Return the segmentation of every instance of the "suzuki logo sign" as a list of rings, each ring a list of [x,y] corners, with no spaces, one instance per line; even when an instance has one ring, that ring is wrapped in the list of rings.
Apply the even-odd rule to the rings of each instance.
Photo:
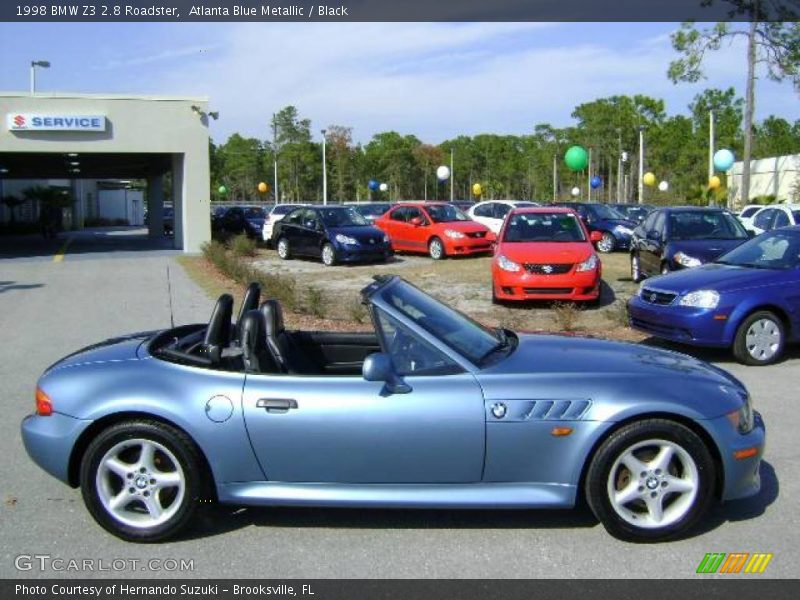
[[[106,131],[106,115],[35,114],[31,113],[12,113],[7,115],[7,126],[10,131],[73,131],[102,132]]]

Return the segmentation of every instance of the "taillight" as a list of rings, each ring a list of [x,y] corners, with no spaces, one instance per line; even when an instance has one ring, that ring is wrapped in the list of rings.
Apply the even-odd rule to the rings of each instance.
[[[37,387],[35,396],[36,404],[36,413],[40,416],[48,416],[52,415],[53,411],[52,403],[49,397],[45,394],[41,388]]]

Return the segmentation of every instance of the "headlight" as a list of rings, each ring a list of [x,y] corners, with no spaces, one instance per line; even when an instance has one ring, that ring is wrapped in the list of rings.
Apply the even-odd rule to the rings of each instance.
[[[385,243],[389,243],[390,240],[389,239],[388,235],[384,234],[383,237],[383,242]]]
[[[510,260],[502,254],[497,257],[497,263],[500,268],[506,271],[511,272],[520,272],[522,269],[521,265],[515,262]]]
[[[466,238],[465,234],[459,231],[450,229],[446,229],[444,232],[445,235],[453,239],[457,239]]]
[[[351,245],[357,245],[358,241],[355,238],[341,234],[337,234],[335,237],[335,241],[342,244]]]
[[[685,267],[691,268],[701,266],[702,262],[700,259],[690,256],[680,251],[675,253],[674,258],[675,262]]]
[[[599,262],[596,255],[592,254],[591,256],[577,266],[576,272],[582,272],[595,270],[597,267]]]
[[[622,235],[626,235],[629,236],[633,234],[633,230],[625,226],[621,225],[616,225],[613,229],[614,232]]]
[[[729,420],[739,433],[744,434],[750,433],[753,429],[755,424],[755,419],[750,396],[748,394],[742,406],[737,410],[733,411],[727,415]]]
[[[719,304],[720,296],[718,292],[711,290],[699,290],[687,294],[680,299],[679,305],[683,306],[710,309],[716,308]]]

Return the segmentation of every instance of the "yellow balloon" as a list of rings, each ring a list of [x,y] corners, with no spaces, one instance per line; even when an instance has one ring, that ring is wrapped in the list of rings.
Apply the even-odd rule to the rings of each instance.
[[[721,180],[718,176],[714,175],[709,180],[709,184],[708,184],[710,189],[715,189],[719,188],[721,184]]]
[[[649,172],[644,174],[643,179],[643,183],[646,185],[651,186],[655,185],[656,181],[656,177],[655,176],[652,172]]]
[[[257,187],[258,191],[261,193],[267,193],[269,189],[269,188],[268,184],[264,182],[260,182]]]
[[[477,183],[473,184],[472,189],[473,195],[478,196],[482,195],[482,187],[480,183]]]

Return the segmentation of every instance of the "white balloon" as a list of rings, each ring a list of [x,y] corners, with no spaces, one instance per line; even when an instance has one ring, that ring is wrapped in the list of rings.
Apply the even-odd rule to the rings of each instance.
[[[450,176],[450,171],[449,167],[443,165],[438,167],[436,172],[437,178],[441,181],[447,180]]]
[[[669,185],[667,181],[661,181],[658,186],[658,189],[663,192],[667,191],[669,189]]]
[[[578,187],[573,187],[571,191],[572,196],[578,196],[580,193],[580,188]]]
[[[382,192],[386,192],[388,189],[388,184],[386,183],[381,183],[379,187],[380,191]]]

